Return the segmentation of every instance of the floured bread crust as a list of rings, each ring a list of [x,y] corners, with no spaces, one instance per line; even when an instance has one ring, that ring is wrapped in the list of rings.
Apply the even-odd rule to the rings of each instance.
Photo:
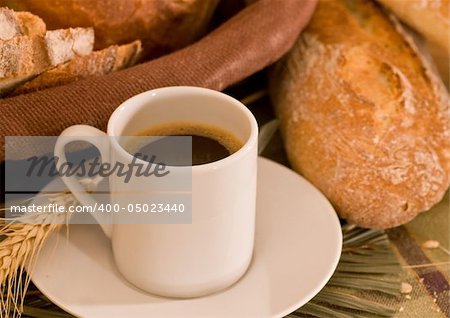
[[[437,203],[443,196],[450,182],[450,119],[448,94],[399,24],[386,16],[378,6],[371,2],[360,0],[322,0],[310,24],[287,57],[277,65],[272,78],[271,91],[276,111],[282,122],[282,131],[289,159],[294,169],[300,172],[321,190],[332,202],[341,216],[362,227],[388,228],[405,223]]]

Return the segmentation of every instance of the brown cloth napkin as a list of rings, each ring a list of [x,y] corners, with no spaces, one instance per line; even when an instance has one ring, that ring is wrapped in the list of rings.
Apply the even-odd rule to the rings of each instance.
[[[48,136],[59,135],[62,130],[73,124],[88,124],[105,130],[109,115],[125,100],[139,93],[158,87],[182,85],[198,86],[219,90],[237,82],[271,64],[288,51],[309,20],[314,10],[317,0],[260,0],[244,9],[196,43],[176,52],[126,70],[103,76],[77,82],[72,84],[25,95],[0,100],[0,130],[2,136]],[[32,147],[23,147],[22,158],[13,159],[22,159],[37,154]],[[5,149],[4,138],[1,138],[0,159],[4,161]]]

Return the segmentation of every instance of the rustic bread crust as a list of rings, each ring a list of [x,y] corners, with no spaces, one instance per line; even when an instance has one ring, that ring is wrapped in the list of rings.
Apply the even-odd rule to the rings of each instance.
[[[28,12],[16,12],[16,16],[20,22],[22,29],[22,33],[23,35],[34,36],[41,36],[45,35],[46,31],[46,26],[43,20],[39,17]]]
[[[32,80],[19,87],[14,91],[13,95],[21,94],[70,83],[82,79],[94,76],[104,75],[108,73],[126,68],[135,64],[138,60],[142,51],[140,41],[135,41],[127,45],[119,46],[115,45],[100,51],[95,51],[89,55],[76,57],[69,62],[60,65],[41,74]]]
[[[387,228],[403,224],[440,201],[450,183],[450,115],[448,94],[410,40],[404,36],[405,32],[399,24],[393,23],[372,1],[321,0],[310,24],[287,57],[276,66],[271,83],[271,92],[276,111],[282,122],[282,131],[289,159],[294,169],[301,173],[321,190],[331,201],[341,216],[362,227]]]

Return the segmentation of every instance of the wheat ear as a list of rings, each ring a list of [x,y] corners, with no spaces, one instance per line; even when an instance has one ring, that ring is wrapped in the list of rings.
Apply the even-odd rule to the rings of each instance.
[[[4,226],[0,231],[0,235],[5,237],[0,243],[0,317],[18,317],[22,311],[22,307],[25,294],[30,281],[30,276],[25,273],[25,268],[31,269],[40,250],[49,235],[62,226],[61,224],[24,224],[15,223]]]
[[[37,257],[41,249],[45,242],[52,233],[59,230],[62,226],[68,224],[70,217],[70,213],[45,213],[23,216],[16,219],[10,219],[0,218],[0,318],[13,317],[20,317],[23,310],[23,304],[25,295],[31,279],[30,275],[32,271]],[[47,195],[42,195],[47,197],[47,203],[54,203],[66,206],[74,206],[79,204],[75,197],[69,192],[62,192],[57,194]],[[86,188],[95,188],[99,181],[97,180],[86,179],[81,182]]]

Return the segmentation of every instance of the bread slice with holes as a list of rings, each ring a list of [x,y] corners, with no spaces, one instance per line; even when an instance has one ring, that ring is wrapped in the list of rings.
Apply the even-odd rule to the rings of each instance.
[[[32,35],[19,35],[5,41],[0,41],[0,95],[4,95],[19,85],[33,78],[43,72],[51,68],[66,62],[78,56],[84,56],[89,54],[93,51],[94,36],[94,32],[92,28],[75,28],[69,29],[48,31],[43,35],[37,35],[30,31]]]
[[[79,56],[68,62],[60,65],[43,73],[32,80],[23,84],[14,91],[12,95],[17,95],[66,84],[79,80],[95,76],[103,75],[132,66],[139,60],[142,50],[140,41],[134,41],[132,43],[120,46],[114,45],[100,51],[96,51],[86,56]]]

